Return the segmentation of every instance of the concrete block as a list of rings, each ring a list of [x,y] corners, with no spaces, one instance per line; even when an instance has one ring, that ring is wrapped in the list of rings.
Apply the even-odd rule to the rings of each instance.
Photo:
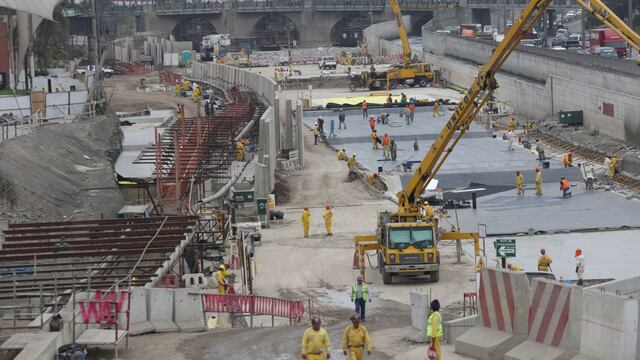
[[[202,298],[200,294],[195,294],[192,289],[185,288],[183,289],[174,289],[174,320],[180,331],[184,332],[205,331],[206,327],[203,310],[202,302]]]
[[[465,333],[475,326],[477,322],[477,315],[472,315],[461,318],[449,321],[443,322],[443,340],[447,343],[452,343],[463,334]]]
[[[169,332],[178,331],[178,328],[173,320],[174,298],[172,289],[156,288],[149,288],[147,291],[147,309],[149,320],[154,328],[154,332]]]
[[[478,297],[478,306],[479,310],[476,327],[461,335],[455,342],[455,351],[460,354],[469,356],[474,358],[487,360],[502,359],[507,352],[519,344],[525,341],[528,331],[530,296],[530,289],[528,280],[524,272],[513,272],[500,269],[493,269],[485,268],[481,270]]]
[[[552,360],[569,359],[572,357],[567,357],[566,352],[556,347],[550,347],[534,341],[527,340],[512,350],[506,353],[504,359],[507,360],[538,360],[536,359]]]
[[[58,337],[60,334],[56,332],[52,333],[40,332],[37,338],[27,344],[24,348],[13,360],[51,360],[56,352],[58,343]]]
[[[147,305],[148,299],[148,290],[144,288],[134,287],[131,292],[130,316],[129,333],[131,335],[138,335],[153,332],[154,328],[152,324],[149,320],[148,309]]]

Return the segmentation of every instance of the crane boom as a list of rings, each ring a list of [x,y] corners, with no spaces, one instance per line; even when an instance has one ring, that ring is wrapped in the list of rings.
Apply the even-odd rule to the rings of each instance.
[[[524,9],[517,20],[493,52],[491,56],[483,66],[470,88],[459,103],[447,123],[443,128],[404,189],[397,194],[399,213],[403,214],[415,212],[417,207],[417,202],[420,196],[471,124],[476,115],[491,96],[498,85],[494,77],[509,56],[524,37],[542,17],[553,0],[531,0]],[[640,50],[640,37],[599,0],[578,0],[578,2],[597,18],[621,36],[635,49]],[[455,135],[454,142],[449,145]]]
[[[404,26],[403,19],[400,7],[397,0],[388,0],[392,11],[396,19],[399,35],[401,42],[403,50],[403,60],[405,64],[411,63],[411,49],[406,30]]]

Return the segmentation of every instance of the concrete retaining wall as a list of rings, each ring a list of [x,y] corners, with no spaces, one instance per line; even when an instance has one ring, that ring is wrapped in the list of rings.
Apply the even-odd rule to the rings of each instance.
[[[204,315],[202,308],[202,299],[201,295],[193,293],[193,289],[187,288],[182,289],[173,289],[174,297],[173,310],[174,316],[174,320],[180,331],[185,332],[203,331],[206,330]]]
[[[146,288],[133,288],[131,293],[129,333],[132,335],[136,335],[153,332],[154,328],[149,319],[147,306],[148,292]]]
[[[149,320],[154,328],[155,332],[174,332],[179,330],[173,320],[174,306],[174,297],[172,289],[154,288],[149,288],[147,295],[147,311],[149,318]]]

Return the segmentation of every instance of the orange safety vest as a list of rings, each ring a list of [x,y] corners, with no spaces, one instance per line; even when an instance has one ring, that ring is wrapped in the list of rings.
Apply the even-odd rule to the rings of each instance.
[[[388,136],[384,136],[382,142],[383,145],[389,145],[390,141],[390,138]]]
[[[362,109],[365,110],[363,109],[368,109],[368,103],[364,102],[363,102],[361,106]]]
[[[434,105],[434,110],[439,110],[439,106],[440,106],[438,102],[435,102]]]
[[[569,184],[567,180],[565,179],[561,181],[561,189],[567,189],[569,188]]]
[[[411,103],[410,105],[409,103],[409,110],[410,112],[414,112],[415,108],[415,104]]]

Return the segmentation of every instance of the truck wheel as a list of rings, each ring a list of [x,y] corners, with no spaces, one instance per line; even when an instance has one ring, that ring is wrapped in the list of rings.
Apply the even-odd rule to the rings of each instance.
[[[422,77],[419,77],[417,81],[419,86],[422,87],[426,87],[428,83],[426,78]]]
[[[392,283],[392,274],[387,272],[386,272],[383,271],[382,275],[383,279],[383,284],[387,285]]]
[[[431,272],[430,273],[430,281],[433,282],[438,282],[439,280],[439,271],[433,271]]]

